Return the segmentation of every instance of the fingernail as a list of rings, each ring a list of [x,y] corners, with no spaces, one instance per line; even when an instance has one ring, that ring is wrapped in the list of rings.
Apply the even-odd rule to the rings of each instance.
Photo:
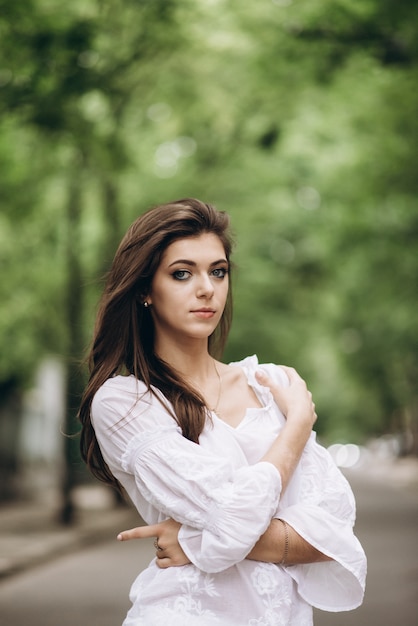
[[[119,541],[123,541],[123,537],[121,533],[120,532],[117,536],[117,540]]]

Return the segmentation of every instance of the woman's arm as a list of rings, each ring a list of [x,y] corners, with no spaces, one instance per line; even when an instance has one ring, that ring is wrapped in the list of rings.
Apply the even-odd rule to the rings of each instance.
[[[282,493],[284,492],[299,461],[317,417],[312,399],[312,395],[308,390],[305,382],[293,368],[280,366],[286,373],[289,380],[289,387],[280,387],[262,370],[257,371],[256,376],[257,380],[260,384],[269,388],[277,405],[286,419],[286,424],[267,452],[261,460],[273,464],[279,471],[282,483]]]
[[[285,388],[277,385],[262,371],[257,372],[258,383],[269,387],[277,404],[287,420],[286,425],[262,460],[273,464],[280,472],[282,483],[282,491],[285,489],[294,471],[306,442],[307,437],[316,419],[315,407],[312,401],[312,397],[305,384],[293,368],[285,368],[289,380],[289,387]],[[268,562],[282,562],[284,555],[286,563],[309,563],[327,560],[327,557],[313,548],[288,525],[279,520],[273,519],[266,531],[257,542],[246,558]],[[162,568],[190,563],[178,540],[178,533],[182,525],[171,518],[159,524],[134,528],[119,534],[118,539],[123,541],[136,538],[156,537],[158,545],[156,549],[157,564]]]
[[[275,513],[281,492],[287,485],[311,432],[316,416],[312,398],[303,380],[291,368],[284,368],[288,375],[290,385],[286,388],[274,383],[267,375],[258,376],[260,383],[269,387],[275,401],[287,418],[278,436],[261,462],[250,465],[236,465],[224,455],[217,456],[183,437],[165,409],[146,398],[140,402],[134,402],[118,391],[124,381],[109,381],[93,406],[94,424],[104,457],[108,465],[133,477],[140,496],[167,518],[173,519],[182,524],[178,535],[181,546],[189,559],[203,571],[218,572],[243,560],[266,529]],[[130,419],[120,419],[124,414]]]
[[[288,524],[280,519],[273,519],[265,533],[260,538],[246,558],[252,560],[277,563],[285,565],[306,564],[332,560],[315,548],[305,540]]]
[[[277,563],[282,563],[288,565],[313,563],[331,560],[308,543],[292,528],[288,524],[285,526],[282,520],[273,518],[267,530],[260,538],[246,558],[252,560]],[[178,534],[181,524],[171,519],[158,524],[134,528],[120,533],[117,538],[121,541],[133,539],[150,538],[155,537],[157,564],[162,569],[174,566],[187,565],[190,561],[179,545]]]

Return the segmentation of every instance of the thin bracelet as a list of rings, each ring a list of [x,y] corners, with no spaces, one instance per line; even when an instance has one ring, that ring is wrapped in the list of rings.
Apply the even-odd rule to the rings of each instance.
[[[285,565],[288,557],[289,547],[289,535],[288,526],[287,522],[281,519],[280,520],[284,526],[285,536],[285,544],[284,548],[283,557],[280,563],[280,565]]]

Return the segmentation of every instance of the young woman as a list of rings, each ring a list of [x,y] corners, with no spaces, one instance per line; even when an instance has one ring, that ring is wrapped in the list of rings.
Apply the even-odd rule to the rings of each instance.
[[[151,209],[136,220],[121,242],[112,265],[98,313],[90,359],[91,376],[81,406],[82,455],[97,478],[126,491],[146,523],[152,525],[121,533],[120,539],[156,535],[156,557],[138,577],[131,590],[132,605],[123,626],[312,626],[312,605],[330,611],[351,610],[362,602],[366,568],[364,552],[353,534],[355,507],[351,489],[324,449],[316,443],[312,427],[316,419],[314,404],[303,380],[290,368],[259,364],[255,356],[227,365],[218,360],[227,338],[231,319],[230,262],[231,244],[228,215],[196,199],[184,199]]]

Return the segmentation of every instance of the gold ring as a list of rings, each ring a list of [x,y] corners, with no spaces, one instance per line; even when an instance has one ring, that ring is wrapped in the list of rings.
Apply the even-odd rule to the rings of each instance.
[[[159,546],[158,542],[158,538],[154,540],[154,546],[158,551],[162,551],[163,549],[163,548]]]

